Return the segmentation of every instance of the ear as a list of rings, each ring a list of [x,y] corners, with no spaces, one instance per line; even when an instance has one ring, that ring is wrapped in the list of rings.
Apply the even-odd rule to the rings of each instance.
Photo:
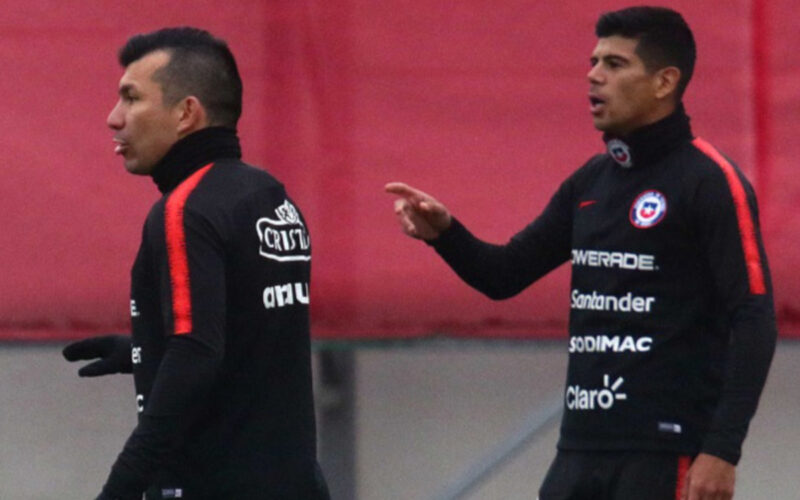
[[[177,130],[179,137],[183,137],[195,131],[206,127],[209,125],[206,111],[201,102],[194,96],[191,95],[184,98],[176,107],[176,111],[178,114]]]
[[[670,95],[675,93],[681,76],[680,70],[676,67],[672,66],[668,66],[657,71],[655,75],[654,83],[655,87],[655,95],[658,99],[662,99]]]

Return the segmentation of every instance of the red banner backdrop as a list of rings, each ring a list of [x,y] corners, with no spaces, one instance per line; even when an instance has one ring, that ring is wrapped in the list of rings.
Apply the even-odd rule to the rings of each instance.
[[[568,310],[568,265],[561,268],[513,299],[494,303],[464,285],[427,246],[402,235],[393,217],[392,198],[381,191],[386,181],[403,180],[437,196],[478,236],[500,243],[535,217],[564,177],[603,147],[588,115],[586,71],[594,43],[593,24],[600,12],[632,4],[614,1],[485,2],[474,0],[446,4],[416,0],[317,0],[140,2],[136,10],[111,0],[65,5],[39,0],[10,0],[0,20],[0,57],[7,65],[0,86],[4,100],[0,131],[4,139],[5,167],[0,192],[3,241],[0,254],[5,267],[0,285],[0,338],[35,339],[76,337],[90,332],[127,329],[128,277],[146,211],[159,194],[149,180],[128,176],[115,156],[104,118],[113,105],[120,71],[115,60],[116,49],[132,34],[169,25],[196,24],[228,40],[238,59],[245,84],[245,109],[240,128],[246,160],[264,167],[283,180],[308,218],[314,247],[312,294],[314,333],[319,338],[392,338],[430,335],[524,337],[564,335]],[[792,27],[793,11],[790,0],[718,2],[664,1],[682,12],[694,29],[699,47],[698,67],[685,101],[696,132],[736,160],[756,186],[760,197],[763,232],[771,262],[782,334],[800,335],[800,289],[793,279],[800,252],[793,240],[800,232],[800,178],[793,172],[800,145],[791,135],[800,127],[800,54],[800,33]]]

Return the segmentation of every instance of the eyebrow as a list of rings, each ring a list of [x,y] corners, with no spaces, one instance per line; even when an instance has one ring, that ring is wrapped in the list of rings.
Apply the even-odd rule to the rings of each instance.
[[[607,61],[605,62],[613,61],[625,63],[629,63],[630,59],[618,54],[607,54],[600,57],[593,55],[590,58],[590,62],[599,61]]]

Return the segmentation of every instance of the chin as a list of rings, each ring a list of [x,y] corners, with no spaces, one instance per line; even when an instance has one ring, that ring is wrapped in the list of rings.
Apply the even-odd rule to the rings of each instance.
[[[609,124],[601,122],[596,121],[595,120],[593,124],[595,128],[595,129],[602,132],[610,132],[612,128]]]
[[[133,174],[137,174],[137,166],[136,164],[131,162],[125,161],[124,163],[124,167],[127,172]]]
[[[614,136],[622,136],[626,134],[621,131],[620,127],[614,125],[616,124],[600,122],[595,121],[594,126],[598,131]]]
[[[130,162],[126,161],[124,165],[127,172],[134,175],[148,175],[151,169],[148,169],[134,162]]]

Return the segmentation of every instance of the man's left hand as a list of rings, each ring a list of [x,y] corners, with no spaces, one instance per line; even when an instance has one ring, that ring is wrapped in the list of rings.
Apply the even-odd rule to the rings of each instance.
[[[720,458],[702,453],[697,456],[689,470],[685,479],[681,500],[729,500],[733,498],[735,479],[735,466]]]

